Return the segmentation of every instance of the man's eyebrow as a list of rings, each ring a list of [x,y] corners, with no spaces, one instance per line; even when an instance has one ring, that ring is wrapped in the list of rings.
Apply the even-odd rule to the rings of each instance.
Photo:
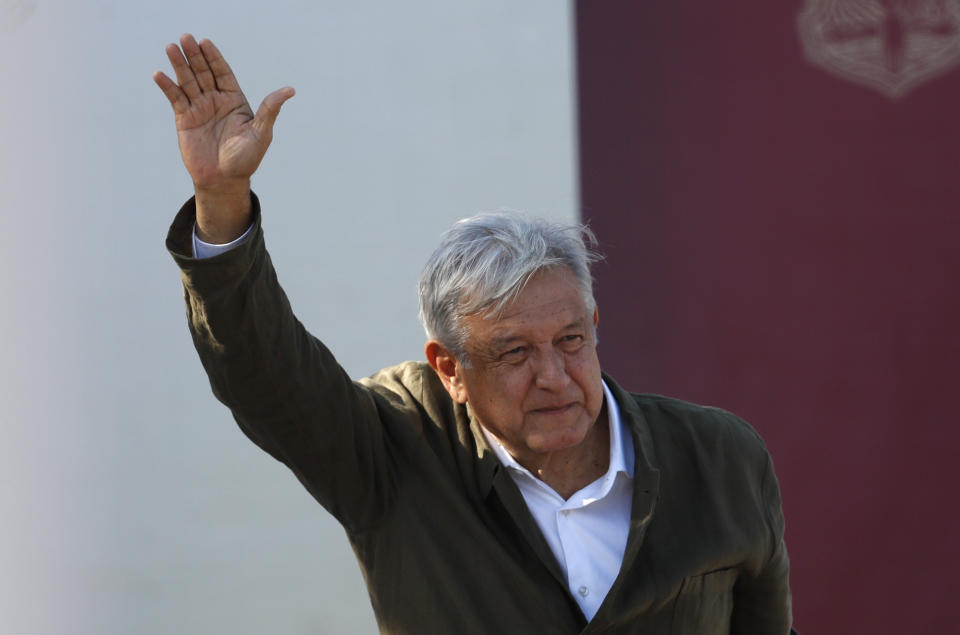
[[[562,332],[574,329],[586,329],[589,325],[589,321],[585,318],[578,318],[564,326],[558,331]]]
[[[581,317],[571,322],[560,330],[566,330],[576,328],[588,328],[590,320],[585,317]]]
[[[489,342],[489,346],[494,349],[504,348],[515,342],[522,342],[528,338],[520,334],[507,333],[503,335],[493,337]],[[561,327],[558,332],[567,331],[573,329],[581,328],[585,329],[588,328],[588,320],[585,318],[578,318]]]
[[[515,342],[521,341],[526,339],[519,335],[503,335],[505,336],[495,337],[490,341],[490,348],[499,349],[506,347]]]

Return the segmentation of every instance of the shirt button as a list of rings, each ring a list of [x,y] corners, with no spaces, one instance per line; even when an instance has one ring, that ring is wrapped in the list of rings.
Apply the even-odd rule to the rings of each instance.
[[[570,510],[566,509],[560,511],[563,516],[568,516],[570,512]]]
[[[582,587],[579,587],[578,592],[582,597],[586,597],[589,595],[589,591],[588,587],[584,586],[580,586]]]

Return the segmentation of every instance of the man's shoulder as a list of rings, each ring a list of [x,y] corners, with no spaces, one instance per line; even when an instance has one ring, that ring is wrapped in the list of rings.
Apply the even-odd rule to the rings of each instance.
[[[442,389],[442,385],[431,367],[426,362],[412,361],[406,361],[382,369],[373,374],[357,381],[363,385],[380,392],[407,393],[418,394],[423,391],[434,392],[438,387]]]
[[[698,404],[672,397],[650,393],[632,393],[620,390],[617,401],[626,401],[620,405],[635,435],[639,436],[641,445],[649,444],[656,462],[669,461],[673,455],[698,456],[703,460],[709,461],[733,454],[740,455],[751,461],[762,460],[766,454],[766,447],[760,436],[752,426],[739,416],[721,408]]]
[[[358,380],[359,384],[367,388],[396,408],[414,409],[419,418],[423,415],[437,422],[449,420],[455,405],[444,388],[437,374],[427,363],[418,361],[406,361],[395,365],[384,368],[368,377]]]
[[[629,393],[637,407],[651,425],[664,426],[674,428],[688,429],[691,433],[704,434],[726,434],[740,436],[757,441],[761,438],[751,425],[737,415],[720,407],[699,404],[672,397],[651,393]]]

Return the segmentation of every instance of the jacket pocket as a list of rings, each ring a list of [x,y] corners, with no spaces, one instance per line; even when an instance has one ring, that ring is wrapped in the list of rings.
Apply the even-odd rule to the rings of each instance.
[[[670,634],[675,635],[728,635],[733,608],[733,589],[737,576],[737,568],[726,568],[699,575],[686,578],[682,584],[674,605]]]

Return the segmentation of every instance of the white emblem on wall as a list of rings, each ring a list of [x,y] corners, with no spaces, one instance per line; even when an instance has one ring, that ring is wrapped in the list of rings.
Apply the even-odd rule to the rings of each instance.
[[[948,71],[960,62],[960,0],[808,0],[798,16],[798,28],[807,61],[839,77],[878,90],[895,99],[900,97],[920,83]]]

